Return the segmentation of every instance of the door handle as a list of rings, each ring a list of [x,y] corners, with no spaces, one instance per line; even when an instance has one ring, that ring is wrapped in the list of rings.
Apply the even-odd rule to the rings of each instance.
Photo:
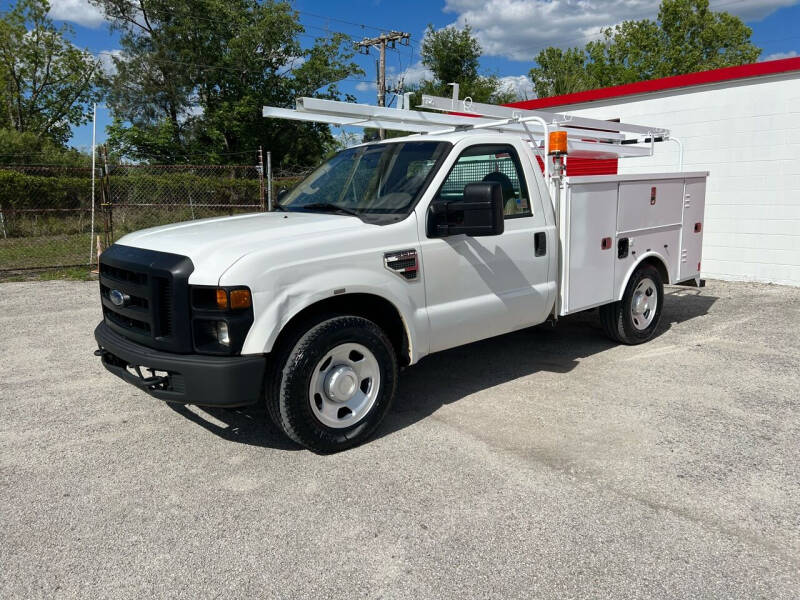
[[[534,236],[534,256],[536,257],[545,256],[547,248],[546,232],[537,232]]]

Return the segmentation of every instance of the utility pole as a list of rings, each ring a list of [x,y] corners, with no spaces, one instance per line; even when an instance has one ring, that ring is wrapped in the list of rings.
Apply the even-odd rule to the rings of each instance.
[[[370,48],[376,46],[379,50],[379,59],[377,65],[377,94],[378,106],[385,107],[386,85],[385,69],[386,57],[386,51],[387,45],[391,48],[395,48],[398,41],[402,45],[409,45],[410,33],[392,30],[388,33],[383,33],[379,36],[372,38],[365,38],[355,44],[357,48],[362,54],[369,54]],[[384,139],[385,134],[383,129],[379,129],[379,133],[380,139]]]

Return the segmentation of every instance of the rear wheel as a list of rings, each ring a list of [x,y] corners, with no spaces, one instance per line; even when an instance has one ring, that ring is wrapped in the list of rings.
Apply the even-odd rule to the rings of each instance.
[[[663,305],[663,283],[659,271],[648,263],[639,267],[630,278],[622,300],[600,307],[600,318],[606,334],[615,341],[631,345],[645,342],[652,338],[659,323]]]
[[[316,452],[335,452],[361,443],[373,433],[389,409],[395,394],[398,367],[393,347],[383,331],[371,321],[357,316],[340,316],[327,319],[311,327],[301,335],[279,356],[273,380],[268,388],[267,404],[271,418],[291,439]]]

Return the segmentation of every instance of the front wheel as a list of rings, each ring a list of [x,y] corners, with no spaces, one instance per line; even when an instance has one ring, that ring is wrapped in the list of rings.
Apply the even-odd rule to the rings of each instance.
[[[318,323],[305,332],[280,359],[272,393],[267,398],[269,413],[273,420],[290,438],[313,451],[325,453],[339,451],[361,443],[372,434],[388,411],[395,395],[398,368],[394,349],[383,331],[371,321],[357,316],[336,316]]]
[[[659,271],[651,265],[643,264],[631,275],[622,300],[600,307],[600,318],[606,334],[613,340],[630,345],[644,343],[652,338],[659,323],[663,305],[663,283]]]

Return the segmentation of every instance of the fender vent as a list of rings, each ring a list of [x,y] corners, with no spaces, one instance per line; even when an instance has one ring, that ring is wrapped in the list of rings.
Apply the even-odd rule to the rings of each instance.
[[[418,278],[418,258],[416,250],[411,249],[394,252],[384,254],[384,264],[387,269],[396,273],[407,280],[414,280]]]

